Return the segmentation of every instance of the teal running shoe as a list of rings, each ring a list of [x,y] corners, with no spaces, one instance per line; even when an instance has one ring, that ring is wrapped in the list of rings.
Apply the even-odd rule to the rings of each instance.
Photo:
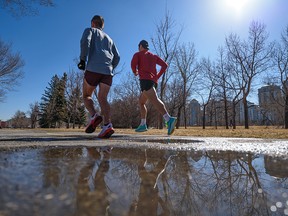
[[[138,128],[135,129],[135,132],[144,132],[148,130],[147,125],[146,127],[146,123],[145,125],[139,125]]]
[[[170,135],[174,132],[176,123],[177,123],[177,118],[175,117],[170,117],[169,121],[167,122],[168,128],[168,135]]]

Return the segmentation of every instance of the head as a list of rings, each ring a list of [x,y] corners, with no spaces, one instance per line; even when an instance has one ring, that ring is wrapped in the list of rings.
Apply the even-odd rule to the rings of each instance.
[[[141,48],[144,49],[149,50],[149,45],[147,41],[145,40],[141,40],[139,43],[138,48],[139,46],[139,50],[141,50]]]
[[[97,28],[102,29],[104,28],[104,18],[98,15],[95,15],[91,20],[91,25],[93,28]]]

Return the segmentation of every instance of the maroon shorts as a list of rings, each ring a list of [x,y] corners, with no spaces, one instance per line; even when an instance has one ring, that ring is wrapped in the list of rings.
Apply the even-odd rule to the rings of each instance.
[[[107,75],[91,72],[86,70],[84,76],[84,77],[88,84],[92,86],[96,86],[100,83],[102,83],[106,84],[110,86],[112,85],[112,75]]]

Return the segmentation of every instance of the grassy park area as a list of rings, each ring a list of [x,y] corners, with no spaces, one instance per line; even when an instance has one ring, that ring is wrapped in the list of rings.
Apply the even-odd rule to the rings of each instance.
[[[186,129],[183,127],[176,129],[173,135],[177,136],[212,137],[227,137],[250,138],[255,138],[288,139],[288,129],[278,128],[274,127],[258,126],[252,126],[248,129],[239,126],[235,129],[226,129],[223,127],[218,127],[216,130],[215,127],[207,127],[203,130],[202,127],[189,127]],[[142,133],[148,135],[162,135],[166,134],[166,129],[150,129],[146,132]],[[132,129],[116,129],[116,133],[131,134],[137,133]]]
[[[178,129],[176,129],[172,136],[180,136],[203,137],[225,137],[246,138],[254,138],[277,139],[288,139],[288,129],[279,128],[274,126],[250,126],[249,129],[245,129],[244,126],[239,126],[235,129],[225,129],[225,127],[220,127],[220,125],[217,129],[214,127],[207,127],[203,130],[202,127],[188,127],[186,130],[183,126]],[[147,131],[142,133],[137,133],[132,129],[115,128],[115,134],[135,134],[142,135],[140,134],[147,135],[166,135],[167,133],[166,128],[162,129],[151,128]],[[71,131],[84,132],[84,128],[79,129],[36,129],[36,130]],[[95,135],[100,131],[97,127]]]

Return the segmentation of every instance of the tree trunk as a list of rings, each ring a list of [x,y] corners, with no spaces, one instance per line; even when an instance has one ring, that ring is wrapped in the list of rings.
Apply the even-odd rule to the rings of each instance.
[[[176,125],[176,129],[179,129],[180,122],[181,112],[181,107],[180,107],[177,112],[177,120],[178,118]]]
[[[206,119],[205,114],[206,116],[206,107],[204,104],[203,111],[202,124],[202,128],[205,129]]]
[[[164,103],[163,101],[163,97],[165,93],[165,78],[166,74],[164,73],[162,76],[162,78],[160,88],[160,93],[159,97],[162,102]],[[163,129],[163,117],[160,113],[158,120],[158,129]]]
[[[244,113],[244,119],[245,129],[249,129],[249,121],[248,123],[249,119],[248,112],[248,108],[247,99],[245,95],[243,98]]]
[[[234,101],[233,104],[233,114],[232,119],[233,129],[236,129],[236,105]]]
[[[227,99],[225,95],[224,102],[224,111],[225,119],[226,129],[229,129],[229,126],[228,123],[229,125],[228,120],[228,110]]]
[[[184,104],[184,107],[183,107],[183,116],[184,116],[184,128],[187,129],[187,113],[186,113],[186,103]],[[179,119],[180,120],[180,119]],[[179,122],[180,122],[180,121]]]
[[[285,129],[288,129],[288,96],[286,93],[285,100]]]
[[[214,107],[214,115],[215,129],[219,128],[218,127],[218,123],[217,118],[218,118],[217,111],[216,107]]]

